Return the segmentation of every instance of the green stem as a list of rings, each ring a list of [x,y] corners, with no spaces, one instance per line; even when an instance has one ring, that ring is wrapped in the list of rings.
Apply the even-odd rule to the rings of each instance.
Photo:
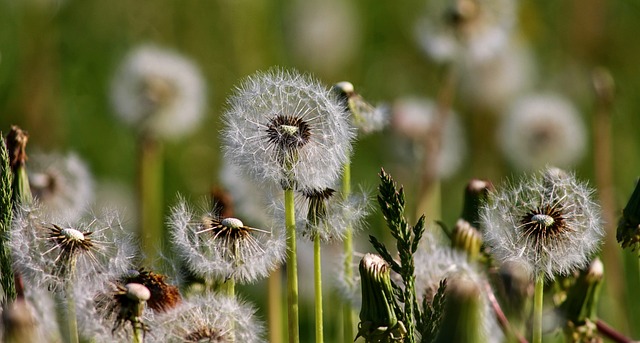
[[[268,320],[269,342],[284,342],[282,331],[282,292],[281,269],[277,269],[271,273],[268,279]]]
[[[544,278],[544,274],[536,275],[535,286],[534,301],[533,324],[533,334],[532,343],[542,343],[542,326],[543,304]]]
[[[226,284],[226,289],[227,295],[231,298],[235,298],[235,281],[232,277],[225,282]]]
[[[345,259],[344,257],[345,278],[349,287],[353,286],[351,283],[353,275],[352,269],[353,249],[353,235],[351,226],[347,226],[344,241],[344,251]],[[345,343],[349,343],[353,342],[354,334],[353,310],[350,303],[345,301],[343,304],[343,340]],[[344,165],[342,181],[342,194],[345,201],[350,196],[351,188],[351,174],[350,161]]]
[[[287,281],[288,303],[288,321],[289,343],[299,343],[298,292],[297,259],[295,214],[294,201],[294,194],[293,189],[284,189],[285,205],[285,222],[287,233],[286,242],[287,240]]]
[[[75,305],[75,301],[73,291],[73,282],[70,277],[65,283],[65,292],[67,308],[68,335],[69,343],[79,343],[77,324],[76,310]]]
[[[164,232],[162,222],[162,201],[163,197],[162,164],[162,148],[161,143],[154,139],[142,136],[140,143],[140,155],[138,161],[139,165],[138,176],[139,205],[141,218],[140,223],[140,236],[144,253],[148,263],[154,262],[159,255],[157,250],[162,249],[164,238]]]
[[[144,330],[141,328],[140,323],[136,322],[137,323],[132,323],[133,331],[132,339],[133,343],[143,343],[144,341]]]
[[[315,332],[316,343],[323,343],[323,315],[322,292],[321,267],[321,252],[320,237],[316,234],[314,237],[314,270],[315,292],[315,324],[316,334]]]

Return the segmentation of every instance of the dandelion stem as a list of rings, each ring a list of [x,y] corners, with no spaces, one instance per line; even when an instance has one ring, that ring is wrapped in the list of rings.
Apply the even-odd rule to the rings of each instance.
[[[134,322],[132,326],[133,328],[133,332],[132,339],[133,343],[143,343],[144,341],[144,331],[141,327],[139,322]]]
[[[227,295],[231,298],[235,298],[235,281],[233,278],[229,278],[225,283],[226,283],[226,287]]]
[[[351,266],[353,255],[352,228],[349,224],[345,230],[344,247],[344,262],[345,278],[349,287],[354,286],[351,284],[353,275]],[[353,310],[350,304],[345,301],[343,305],[343,341],[346,343],[352,343],[354,338],[353,323]],[[343,199],[345,200],[350,196],[351,188],[351,171],[350,162],[344,164],[342,180],[342,191]]]
[[[76,310],[75,305],[75,301],[73,291],[73,282],[71,276],[65,283],[65,292],[67,308],[68,336],[68,342],[73,343],[79,343],[77,324]]]
[[[532,343],[542,343],[542,325],[543,303],[544,279],[544,274],[536,275],[535,285],[534,300],[533,325],[533,334]]]
[[[281,298],[282,292],[281,269],[277,269],[270,274],[268,280],[268,311],[269,315],[268,319],[269,339],[270,342],[283,342],[282,327],[282,303]]]
[[[289,343],[299,343],[298,294],[297,259],[295,214],[294,203],[294,194],[293,189],[289,188],[284,190],[285,204],[285,222],[287,233],[286,242],[287,240],[287,281],[288,303],[288,321]]]
[[[314,237],[314,270],[315,292],[315,330],[316,328],[315,337],[317,343],[323,343],[323,317],[322,296],[321,263],[321,251],[320,238],[317,233]]]

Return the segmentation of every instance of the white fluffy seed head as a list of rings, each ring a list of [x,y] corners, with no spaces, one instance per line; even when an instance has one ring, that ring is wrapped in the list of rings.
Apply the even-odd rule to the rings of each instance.
[[[462,57],[476,61],[481,61],[490,59],[506,45],[515,22],[517,9],[516,2],[511,0],[436,0],[428,2],[424,17],[415,25],[415,33],[418,42],[429,57],[439,62],[455,60]]]
[[[164,138],[178,138],[193,130],[202,118],[206,101],[206,86],[199,70],[192,62],[175,52],[148,45],[144,45],[135,49],[128,54],[116,72],[111,85],[111,99],[117,115],[126,123],[141,131]]]
[[[155,318],[151,325],[154,329],[153,334],[147,337],[150,342],[166,342],[173,343],[190,341],[217,342],[241,342],[252,343],[263,342],[265,329],[262,323],[256,319],[254,308],[235,299],[225,297],[221,295],[209,293],[201,296],[191,297],[188,301],[184,301],[180,306],[159,317]]]
[[[551,281],[558,275],[566,275],[576,270],[586,267],[592,256],[599,248],[603,235],[600,208],[592,198],[593,191],[584,183],[577,180],[574,175],[567,173],[558,173],[556,168],[548,168],[537,173],[524,176],[521,180],[504,184],[494,192],[490,193],[489,200],[482,209],[483,236],[496,260],[502,263],[515,262],[527,267],[528,271],[532,277],[543,275]]]
[[[417,143],[418,143],[419,150],[423,141],[435,127],[438,116],[438,110],[436,104],[429,99],[421,98],[406,98],[398,100],[393,106],[391,126],[399,133]],[[438,156],[433,160],[437,160],[437,173],[439,177],[444,178],[450,177],[455,173],[462,163],[466,150],[463,127],[456,113],[451,110],[447,115],[442,130],[440,149],[437,153]],[[405,156],[408,160],[415,161],[415,156]],[[398,155],[406,154],[405,150]],[[427,151],[421,151],[423,153],[430,153]]]
[[[584,155],[587,143],[586,130],[582,119],[573,105],[565,99],[557,95],[551,94],[533,94],[519,99],[511,106],[503,120],[498,132],[499,145],[505,155],[513,165],[522,170],[537,170],[549,164],[556,165],[560,167],[569,167],[575,165]]]
[[[121,273],[131,268],[131,264],[135,251],[130,234],[126,233],[120,222],[117,213],[108,211],[98,215],[87,221],[80,221],[51,217],[37,205],[17,209],[12,226],[10,243],[14,265],[29,286],[60,291],[70,277],[79,283],[88,280],[99,282],[110,277],[114,273]],[[63,236],[65,239],[54,236]],[[75,243],[69,244],[72,239]]]
[[[355,135],[354,130],[350,127],[347,114],[335,95],[312,78],[292,70],[272,69],[266,72],[259,72],[243,80],[234,93],[228,100],[228,107],[223,116],[225,127],[221,133],[225,158],[237,166],[244,172],[260,182],[268,182],[280,185],[284,188],[324,188],[329,186],[338,176],[344,163],[349,159],[351,152],[351,142]],[[295,134],[289,130],[284,130],[282,125],[297,126]]]
[[[178,204],[173,208],[169,221],[170,232],[176,251],[184,260],[188,268],[196,275],[211,280],[223,281],[231,278],[237,282],[246,283],[251,283],[267,276],[283,262],[286,253],[284,231],[275,229],[271,230],[227,226],[227,229],[211,230],[211,223],[217,220],[212,214],[196,215],[188,206],[184,200],[180,199]],[[228,234],[234,235],[231,230],[243,230],[241,237],[229,237]],[[230,224],[236,225],[242,223],[237,219]],[[201,219],[206,217],[206,222]]]
[[[41,205],[43,210],[52,214],[57,213],[64,213],[64,217],[76,219],[90,206],[94,198],[94,182],[91,174],[86,164],[74,153],[69,153],[65,155],[54,153],[47,154],[43,153],[36,153],[29,156],[29,165],[28,172],[31,191]]]

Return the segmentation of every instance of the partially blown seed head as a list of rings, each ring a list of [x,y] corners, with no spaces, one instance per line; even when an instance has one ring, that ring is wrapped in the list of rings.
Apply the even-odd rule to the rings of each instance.
[[[547,168],[541,172],[527,176],[519,182],[507,184],[497,191],[490,194],[490,199],[482,210],[485,241],[498,261],[503,262],[511,261],[519,262],[528,267],[533,276],[543,275],[550,279],[554,279],[556,275],[564,275],[586,266],[592,254],[598,250],[603,234],[599,207],[592,199],[592,190],[584,183],[577,181],[574,176],[556,168]]]

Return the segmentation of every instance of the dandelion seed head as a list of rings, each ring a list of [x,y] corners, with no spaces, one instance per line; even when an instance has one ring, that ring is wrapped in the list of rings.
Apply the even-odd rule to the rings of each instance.
[[[418,42],[428,56],[438,62],[451,61],[463,57],[477,61],[490,59],[506,45],[511,31],[515,23],[517,9],[516,1],[510,0],[438,0],[429,2],[425,10],[425,16],[418,21],[415,27],[415,34]]]
[[[265,277],[283,262],[285,255],[285,245],[284,234],[279,230],[265,230],[246,226],[237,218],[222,219],[210,213],[197,216],[182,199],[178,204],[172,211],[170,222],[171,233],[177,252],[186,262],[189,269],[198,276],[216,280],[226,280],[230,278],[238,282],[249,283],[253,282],[260,278]]]
[[[56,153],[34,153],[29,156],[29,166],[28,170],[29,182],[33,196],[39,201],[44,210],[54,213],[58,212],[63,213],[67,217],[73,217],[78,218],[88,207],[94,199],[93,179],[86,164],[74,153],[63,155]]]
[[[149,45],[144,45],[133,50],[127,55],[114,76],[111,86],[111,99],[117,115],[126,123],[142,131],[164,138],[177,138],[193,130],[201,119],[206,101],[206,86],[198,68],[190,61],[184,57],[172,51]]]
[[[518,182],[507,183],[500,189],[490,194],[490,201],[482,208],[483,235],[495,258],[501,263],[514,262],[523,265],[532,276],[543,275],[551,281],[558,275],[567,275],[574,271],[585,267],[589,262],[591,257],[599,248],[603,233],[599,206],[592,199],[592,191],[586,184],[579,181],[573,175],[556,168],[548,168],[527,177]]]
[[[504,154],[513,165],[522,170],[537,170],[549,164],[566,167],[576,164],[584,155],[587,143],[586,130],[583,121],[574,106],[565,99],[559,96],[550,94],[533,94],[519,99],[511,106],[498,130],[499,144]]]
[[[167,283],[167,277],[164,275],[142,269],[127,271],[123,276],[119,278],[119,283],[126,284],[134,283],[143,285],[150,291],[151,297],[147,302],[148,307],[156,313],[163,313],[179,305],[182,300],[180,293],[177,287]]]
[[[228,298],[218,294],[206,294],[190,298],[177,308],[156,319],[155,331],[149,336],[150,342],[244,342],[251,343],[264,341],[262,334],[265,330],[262,323],[255,318],[255,310],[248,305],[231,298]]]
[[[417,143],[421,143],[437,125],[438,111],[436,104],[429,99],[419,98],[404,98],[396,101],[393,106],[391,125],[395,131]],[[462,163],[466,152],[463,127],[456,113],[451,111],[447,114],[446,119],[442,127],[441,143],[437,158],[436,157],[438,175],[442,178],[446,178],[454,174]],[[418,144],[417,148],[421,155],[428,152]],[[413,156],[403,156],[408,159],[407,163],[412,163],[409,161],[415,161],[417,157]],[[406,152],[401,152],[400,155],[406,155]]]
[[[280,185],[284,188],[325,188],[338,177],[342,166],[349,158],[351,151],[351,141],[355,135],[347,120],[347,115],[334,94],[310,77],[294,71],[286,71],[279,69],[272,69],[266,72],[260,72],[245,79],[228,100],[228,107],[223,118],[225,125],[222,136],[226,158],[254,179]]]
[[[58,291],[70,279],[80,282],[89,279],[98,282],[108,277],[110,272],[122,272],[128,269],[135,252],[130,235],[125,232],[116,213],[106,212],[87,221],[70,220],[59,217],[52,217],[37,204],[17,209],[11,232],[11,245],[15,267],[25,279],[25,283],[35,287]]]

